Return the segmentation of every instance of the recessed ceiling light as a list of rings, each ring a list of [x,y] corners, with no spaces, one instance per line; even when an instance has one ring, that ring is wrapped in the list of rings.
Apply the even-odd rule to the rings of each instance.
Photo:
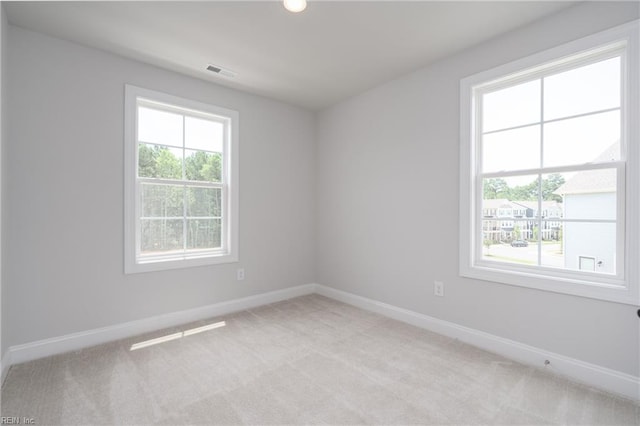
[[[283,2],[286,9],[291,12],[296,13],[303,11],[306,8],[307,4],[306,0],[284,0]]]

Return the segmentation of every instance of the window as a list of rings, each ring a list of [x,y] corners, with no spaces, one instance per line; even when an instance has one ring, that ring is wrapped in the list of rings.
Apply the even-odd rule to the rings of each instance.
[[[188,267],[237,261],[238,247],[238,112],[157,92],[127,85],[125,92],[125,272],[129,273]]]
[[[638,223],[638,208],[639,162],[638,101],[638,21],[463,79],[461,83],[461,210],[460,273],[464,276],[565,293],[635,304],[638,298]],[[497,210],[497,217],[486,213]]]

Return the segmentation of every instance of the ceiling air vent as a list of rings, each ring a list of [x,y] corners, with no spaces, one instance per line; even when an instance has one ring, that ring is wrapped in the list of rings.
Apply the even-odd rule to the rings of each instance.
[[[236,73],[228,69],[226,69],[216,65],[209,64],[206,69],[216,74],[226,77],[232,78],[236,76]]]

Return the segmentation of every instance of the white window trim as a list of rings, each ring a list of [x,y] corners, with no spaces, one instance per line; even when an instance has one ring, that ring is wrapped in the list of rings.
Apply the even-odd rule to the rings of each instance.
[[[637,77],[640,73],[639,19],[628,23],[527,57],[462,79],[460,85],[460,222],[459,272],[461,276],[500,283],[635,305],[640,304],[640,260],[640,225],[638,219],[640,214],[640,126],[637,119],[629,118],[640,116],[640,84]],[[517,79],[524,70],[528,72],[533,68],[617,42],[625,42],[627,46],[622,67],[636,78],[623,78],[626,86],[621,89],[628,95],[623,97],[622,120],[625,126],[622,130],[621,142],[626,148],[626,171],[623,166],[621,171],[626,173],[626,208],[621,214],[625,231],[624,246],[624,271],[619,271],[619,279],[613,279],[576,272],[539,267],[535,272],[530,268],[520,268],[516,265],[506,267],[502,264],[490,264],[476,260],[474,247],[482,243],[478,238],[475,210],[477,189],[475,181],[476,154],[474,142],[474,106],[473,87],[509,76]]]
[[[202,266],[234,262],[238,262],[239,219],[239,115],[236,111],[127,84],[125,88],[124,123],[124,235],[124,270],[126,274]],[[161,257],[138,263],[137,256],[138,235],[139,233],[137,205],[138,190],[137,177],[138,158],[137,141],[137,98],[139,98],[176,106],[181,108],[213,114],[229,121],[229,133],[224,142],[223,170],[225,174],[223,180],[228,186],[226,199],[223,203],[223,217],[227,226],[223,226],[224,250],[217,253],[209,253],[199,257],[195,255],[187,257],[179,256],[165,258]]]

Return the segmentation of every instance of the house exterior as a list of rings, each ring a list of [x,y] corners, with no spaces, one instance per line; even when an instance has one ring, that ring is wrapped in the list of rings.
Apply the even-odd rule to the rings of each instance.
[[[558,240],[560,236],[561,222],[553,219],[561,219],[563,215],[563,204],[556,201],[545,201],[539,206],[537,201],[512,201],[505,199],[485,199],[483,203],[483,240],[494,242],[508,242],[515,239],[536,240],[539,214],[540,212],[543,220],[540,232],[542,240]]]
[[[566,221],[564,225],[563,249],[565,254],[565,268],[570,269],[606,273],[615,273],[616,257],[616,240],[615,223],[581,222]],[[578,173],[557,189],[556,193],[562,195],[563,199],[565,219],[573,220],[616,219],[616,172],[612,169],[603,169]]]
[[[604,273],[615,273],[616,267],[616,223],[588,222],[575,222],[571,220],[616,220],[617,199],[616,198],[617,178],[615,169],[603,169],[579,172],[569,179],[554,192],[562,196],[565,212],[565,217],[568,221],[564,223],[563,249],[565,254],[565,268],[570,269]],[[619,140],[610,146],[595,159],[596,163],[614,160],[619,156],[620,144]]]

